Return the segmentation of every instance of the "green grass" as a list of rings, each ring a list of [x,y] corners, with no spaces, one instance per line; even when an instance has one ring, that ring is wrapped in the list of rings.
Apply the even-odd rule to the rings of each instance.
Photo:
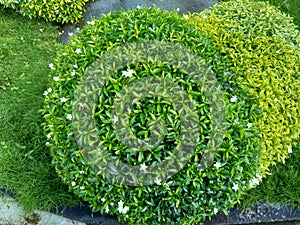
[[[43,107],[43,92],[47,86],[47,75],[49,71],[48,65],[55,54],[55,46],[58,40],[56,27],[41,21],[28,19],[6,10],[0,10],[0,129],[0,185],[15,192],[20,204],[28,211],[39,209],[49,210],[59,205],[70,205],[79,203],[78,199],[72,194],[68,192],[68,188],[62,184],[51,165],[51,158],[48,150],[45,146],[45,139],[41,125],[43,118],[37,111]],[[260,200],[275,203],[282,203],[300,206],[300,143],[285,164],[281,164],[271,169],[272,175],[264,179],[260,186],[250,191],[240,206],[244,208]],[[300,26],[300,0],[270,0],[271,4],[278,6],[281,10],[293,16],[296,25]]]
[[[30,20],[8,10],[0,10],[0,120],[0,187],[4,187],[14,192],[20,204],[24,207],[26,211],[31,211],[38,208],[47,210],[55,207],[61,204],[66,205],[76,203],[77,199],[73,195],[69,193],[67,187],[62,184],[51,165],[51,158],[49,154],[49,150],[44,146],[46,142],[41,124],[43,122],[43,118],[38,111],[43,107],[43,92],[47,86],[48,74],[49,70],[48,65],[55,54],[55,45],[57,44],[58,34],[57,27],[53,26],[42,21],[34,20]]]

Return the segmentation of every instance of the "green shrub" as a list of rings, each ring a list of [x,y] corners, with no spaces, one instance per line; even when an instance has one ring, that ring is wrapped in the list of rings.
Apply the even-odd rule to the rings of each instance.
[[[51,0],[47,1],[39,0],[1,0],[0,3],[7,7],[15,8],[20,13],[31,18],[40,17],[50,22],[56,22],[64,24],[65,23],[73,23],[77,22],[81,19],[83,14],[85,10],[85,5],[89,0],[78,0],[74,1],[68,0]]]
[[[263,166],[265,170],[271,164],[275,164],[276,160],[284,162],[293,146],[297,142],[299,134],[299,87],[300,37],[299,32],[289,16],[285,15],[269,4],[262,2],[240,0],[226,2],[216,5],[210,10],[205,10],[197,15],[193,15],[188,18],[190,22],[197,24],[199,31],[208,37],[213,39],[212,44],[218,49],[216,50],[224,55],[223,59],[226,63],[224,69],[235,74],[239,87],[245,94],[245,99],[258,101],[259,109],[263,111],[263,116],[255,125],[259,127],[261,135],[261,145],[266,157],[266,162]]]
[[[51,67],[50,88],[46,93],[44,113],[46,121],[45,128],[48,139],[47,144],[51,149],[54,164],[58,173],[71,190],[92,206],[96,210],[118,216],[119,220],[134,224],[190,224],[201,223],[206,216],[211,216],[218,211],[225,212],[237,202],[245,191],[257,185],[264,174],[261,165],[265,163],[262,159],[259,131],[256,125],[261,119],[262,113],[257,107],[258,101],[246,99],[242,89],[237,86],[235,73],[223,69],[227,64],[222,53],[212,44],[211,40],[197,30],[197,27],[189,23],[176,12],[168,12],[153,8],[142,8],[137,10],[114,12],[92,22],[80,31],[78,36],[72,36],[71,40],[60,50]],[[152,116],[161,116],[166,122],[170,135],[167,140],[161,142],[156,150],[140,153],[120,144],[116,139],[112,123],[113,116],[111,107],[118,92],[129,82],[146,77],[166,77],[176,82],[185,93],[195,102],[201,127],[198,138],[199,142],[194,154],[180,171],[170,178],[147,186],[131,186],[108,180],[98,174],[94,167],[89,164],[82,150],[78,148],[75,142],[72,118],[76,117],[71,110],[75,101],[75,90],[85,75],[85,71],[101,56],[124,44],[151,40],[157,40],[181,45],[205,59],[206,64],[211,66],[221,86],[227,109],[224,139],[213,163],[205,170],[199,170],[200,161],[205,152],[207,142],[210,138],[212,118],[207,98],[203,91],[191,77],[183,70],[165,62],[143,62],[126,65],[117,69],[99,93],[99,100],[95,107],[95,120],[101,141],[105,144],[109,154],[119,161],[132,165],[150,164],[172,154],[176,145],[178,127],[172,125],[179,123],[176,113],[169,102],[156,98],[146,99],[139,104],[133,105],[130,119],[134,136],[147,137],[145,129]],[[123,74],[124,70],[133,70],[133,76],[124,78]],[[116,60],[123,56],[115,55]]]

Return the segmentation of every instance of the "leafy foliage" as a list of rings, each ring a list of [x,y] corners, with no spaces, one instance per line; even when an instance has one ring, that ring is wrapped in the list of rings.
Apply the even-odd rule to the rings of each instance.
[[[263,111],[263,115],[255,125],[259,127],[261,135],[261,145],[266,157],[266,163],[262,165],[264,170],[271,164],[275,164],[276,161],[284,162],[292,148],[292,145],[296,144],[299,136],[299,90],[300,35],[290,17],[282,13],[266,3],[243,0],[224,2],[219,5],[215,5],[212,10],[206,10],[197,15],[190,16],[190,22],[197,24],[199,30],[207,36],[213,39],[213,44],[224,56],[227,71],[234,72],[239,86],[249,101],[258,101],[259,109]]]
[[[39,0],[0,0],[0,4],[2,4],[6,7],[10,7],[15,9],[22,14],[31,18],[36,17],[40,17],[45,19],[46,21],[62,23],[62,24],[67,23],[74,23],[79,21],[82,17],[82,15],[85,10],[85,5],[89,0],[78,0],[74,1],[68,0],[51,0],[47,1]]]
[[[78,36],[72,36],[71,40],[58,52],[58,56],[50,66],[52,70],[50,77],[50,89],[46,96],[44,112],[46,121],[45,128],[48,139],[48,144],[51,149],[54,164],[58,173],[76,194],[90,203],[94,209],[106,213],[118,215],[119,221],[125,221],[131,224],[186,224],[201,223],[206,216],[211,216],[220,210],[225,212],[237,202],[245,191],[257,185],[264,174],[261,165],[265,163],[262,159],[258,126],[254,126],[261,118],[262,114],[257,105],[258,101],[246,99],[242,89],[236,84],[236,74],[225,69],[227,64],[224,60],[223,53],[217,51],[217,47],[212,45],[212,40],[198,31],[196,26],[190,23],[176,12],[168,12],[153,8],[142,8],[131,11],[122,11],[111,13],[91,23],[81,30]],[[156,40],[180,44],[205,59],[206,64],[210,65],[222,87],[225,102],[227,107],[224,139],[212,165],[204,171],[199,171],[199,164],[211,132],[210,124],[211,120],[209,106],[203,91],[194,85],[192,80],[185,72],[166,64],[143,62],[139,64],[128,65],[115,73],[112,79],[107,81],[99,96],[99,101],[96,105],[95,118],[102,140],[106,143],[110,153],[129,164],[137,164],[150,163],[161,160],[166,155],[172,154],[172,146],[175,139],[171,136],[170,142],[161,143],[162,151],[157,150],[140,155],[139,153],[116,143],[112,125],[113,115],[110,108],[114,97],[130,79],[125,79],[122,73],[128,69],[134,71],[132,79],[136,80],[146,76],[167,76],[179,83],[183,91],[187,91],[196,104],[202,129],[199,133],[199,143],[193,156],[181,170],[169,179],[152,185],[133,187],[107,180],[100,176],[84,157],[83,153],[76,145],[74,137],[72,120],[72,106],[76,88],[83,77],[87,68],[99,57],[117,47],[131,42]],[[150,98],[134,105],[130,114],[132,130],[136,136],[148,136],[147,123],[152,120],[151,115],[159,115],[165,119],[171,133],[176,130],[176,114],[168,102],[161,104],[161,99],[155,98]],[[116,55],[116,59],[121,56]]]

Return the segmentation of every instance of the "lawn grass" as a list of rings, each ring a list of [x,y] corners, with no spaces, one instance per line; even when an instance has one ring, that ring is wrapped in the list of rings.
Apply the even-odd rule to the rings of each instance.
[[[39,111],[43,106],[43,92],[47,86],[48,74],[49,70],[48,65],[55,54],[55,46],[58,40],[58,32],[56,27],[42,21],[36,20],[30,20],[17,14],[10,10],[6,10],[0,9],[0,16],[0,123],[0,187],[4,187],[16,194],[16,198],[26,211],[31,211],[37,209],[49,210],[61,204],[66,205],[77,203],[77,199],[73,195],[68,192],[68,188],[62,184],[51,164],[51,158],[49,154],[49,150],[45,148],[45,139],[42,126],[43,118]]]
[[[39,209],[49,210],[59,205],[70,205],[79,203],[78,199],[72,194],[68,192],[68,188],[62,184],[51,165],[51,158],[49,154],[49,150],[45,148],[45,139],[41,125],[43,118],[37,111],[43,107],[43,92],[47,86],[47,75],[49,71],[48,65],[55,54],[55,46],[58,40],[57,28],[39,20],[30,20],[10,11],[0,9],[0,127],[0,185],[14,192],[20,204],[28,211]],[[285,203],[300,206],[300,144],[298,145],[285,164],[280,164],[271,169],[272,175],[264,179],[260,186],[248,192],[240,206],[244,208],[258,201],[263,201],[275,203]],[[273,4],[277,6],[283,11],[294,17],[295,24],[300,28],[300,0],[268,0]]]

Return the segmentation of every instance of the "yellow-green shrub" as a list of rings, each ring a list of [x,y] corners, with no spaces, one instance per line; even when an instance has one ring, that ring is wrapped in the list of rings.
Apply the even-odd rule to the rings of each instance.
[[[299,76],[300,48],[299,44],[300,36],[291,18],[265,2],[255,2],[244,0],[239,0],[235,1],[225,2],[214,6],[211,10],[206,10],[198,14],[190,15],[188,19],[190,22],[196,24],[200,32],[208,37],[213,39],[213,44],[223,56],[223,59],[226,64],[225,70],[235,74],[239,88],[241,88],[249,100],[257,100],[259,108],[263,111],[263,117],[254,125],[259,127],[261,132],[261,145],[266,154],[265,159],[264,169],[278,161],[284,162],[288,155],[289,151],[298,139],[300,126],[299,119],[299,95],[300,89]]]
[[[50,22],[56,22],[64,24],[65,23],[74,23],[79,21],[82,17],[82,15],[85,10],[85,5],[89,0],[78,0],[74,1],[70,0],[1,0],[0,3],[4,5],[5,7],[9,7],[17,9],[20,13],[31,18],[34,17],[40,17]]]

